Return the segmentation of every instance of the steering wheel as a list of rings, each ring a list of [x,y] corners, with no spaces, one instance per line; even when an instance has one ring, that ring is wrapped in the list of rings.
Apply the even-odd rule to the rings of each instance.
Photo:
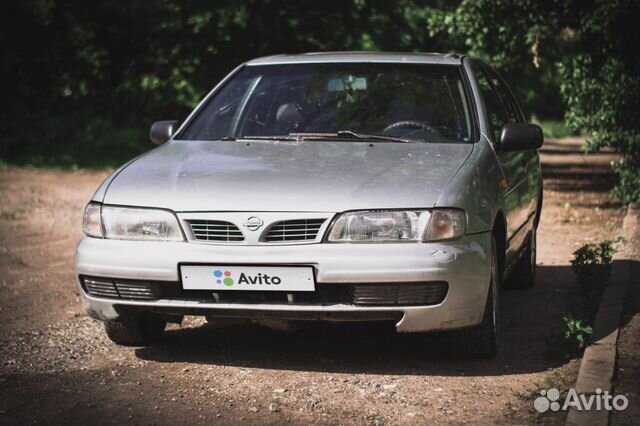
[[[383,129],[383,133],[392,130],[400,128],[415,128],[424,130],[434,134],[438,134],[438,132],[432,127],[426,123],[418,121],[410,120],[403,120],[405,121],[400,121],[393,123],[389,125]]]

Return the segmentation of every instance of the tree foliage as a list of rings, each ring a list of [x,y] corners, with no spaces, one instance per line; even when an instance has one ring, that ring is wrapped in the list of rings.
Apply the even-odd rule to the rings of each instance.
[[[616,166],[621,178],[617,193],[623,201],[640,200],[640,118],[639,55],[635,54],[640,33],[635,27],[639,17],[639,0],[465,0],[461,2],[406,0],[287,1],[283,0],[153,0],[137,1],[23,0],[6,4],[0,17],[1,67],[4,105],[0,117],[0,159],[19,164],[112,166],[146,149],[148,125],[157,119],[182,118],[213,85],[237,64],[254,57],[282,53],[336,50],[454,51],[482,56],[501,70],[524,105],[525,110],[543,120],[565,117],[571,125],[592,135],[586,148],[593,151],[610,145],[625,153],[625,160]]]
[[[0,39],[2,43],[2,79],[5,107],[0,120],[0,128],[5,136],[0,145],[0,157],[15,163],[105,165],[117,164],[148,147],[146,133],[150,122],[163,118],[182,118],[215,83],[235,66],[248,59],[271,54],[334,50],[421,50],[438,47],[425,30],[426,7],[412,1],[357,0],[341,2],[314,0],[301,2],[257,0],[232,1],[160,0],[130,1],[24,0],[6,4],[0,18]]]
[[[614,165],[621,178],[614,192],[623,202],[640,201],[640,57],[636,51],[640,38],[637,23],[640,18],[640,2],[636,0],[555,0],[547,1],[525,0],[465,0],[455,8],[430,15],[429,21],[432,35],[443,32],[465,44],[471,53],[481,56],[493,63],[514,81],[518,74],[528,81],[535,81],[535,75],[543,82],[549,81],[558,86],[566,112],[566,120],[574,128],[584,131],[590,136],[584,148],[588,151],[596,151],[604,147],[614,147],[624,155],[624,160]]]

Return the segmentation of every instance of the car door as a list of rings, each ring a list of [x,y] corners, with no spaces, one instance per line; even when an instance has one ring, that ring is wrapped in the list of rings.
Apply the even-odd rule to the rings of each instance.
[[[527,191],[522,195],[521,207],[522,206],[521,219],[525,222],[531,221],[536,212],[537,204],[537,200],[540,194],[541,184],[541,175],[539,167],[539,155],[536,149],[520,151],[521,156],[520,160],[524,164],[526,184],[521,187]],[[509,119],[518,122],[527,123],[511,92],[502,77],[489,67],[487,67],[487,72],[491,78],[491,82],[502,101],[509,115]]]
[[[499,152],[499,144],[502,127],[509,122],[521,122],[522,118],[518,116],[517,112],[509,111],[502,100],[485,65],[478,62],[473,68],[475,77],[482,96],[489,128],[488,138],[496,150],[498,159],[504,174],[504,183],[502,187],[505,204],[507,223],[507,246],[506,261],[508,265],[515,257],[524,237],[518,233],[525,227],[526,219],[528,186],[527,171],[527,160],[525,152],[521,151],[505,152]]]

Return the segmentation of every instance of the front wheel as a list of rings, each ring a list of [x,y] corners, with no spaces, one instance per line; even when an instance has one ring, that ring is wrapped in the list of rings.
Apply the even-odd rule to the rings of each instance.
[[[488,358],[493,357],[497,353],[498,341],[498,299],[499,277],[495,237],[492,242],[492,248],[490,282],[484,313],[482,321],[479,325],[469,328],[453,331],[450,336],[451,340],[451,348],[454,356],[465,358]]]
[[[117,320],[111,321],[106,321],[104,324],[106,333],[111,340],[118,345],[129,346],[142,346],[153,342],[159,339],[164,331],[167,321],[161,318],[156,315],[143,313],[138,313],[134,314],[129,314]]]

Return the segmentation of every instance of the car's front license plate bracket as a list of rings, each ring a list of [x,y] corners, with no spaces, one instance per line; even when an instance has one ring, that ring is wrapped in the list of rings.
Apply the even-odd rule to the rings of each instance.
[[[180,265],[180,273],[183,289],[188,290],[233,291],[271,291],[294,292],[315,292],[315,282],[313,266],[252,266],[230,265]]]

